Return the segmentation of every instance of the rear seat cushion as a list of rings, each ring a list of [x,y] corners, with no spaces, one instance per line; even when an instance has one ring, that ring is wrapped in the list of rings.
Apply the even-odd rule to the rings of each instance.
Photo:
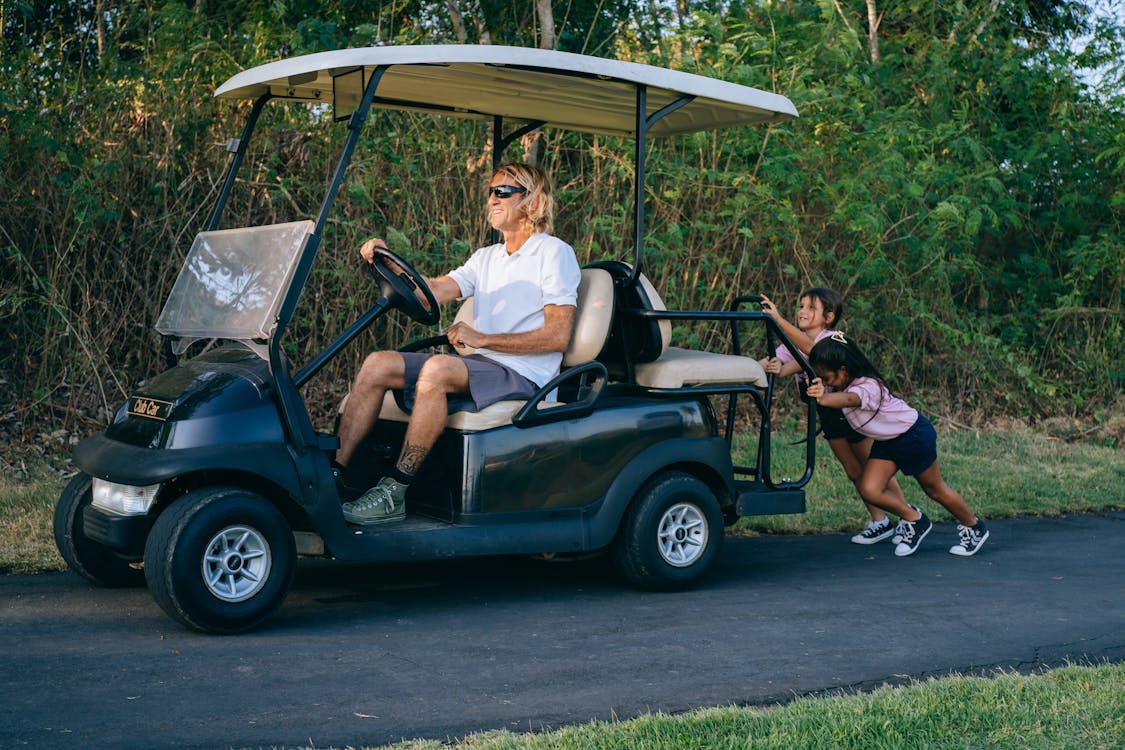
[[[652,388],[679,388],[691,386],[722,385],[751,385],[764,388],[767,384],[766,372],[758,362],[748,357],[682,349],[677,347],[669,347],[657,361],[636,365],[636,380],[639,385]]]

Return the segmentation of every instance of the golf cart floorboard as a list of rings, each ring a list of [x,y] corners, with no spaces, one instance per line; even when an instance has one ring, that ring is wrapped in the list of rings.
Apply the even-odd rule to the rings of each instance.
[[[366,525],[348,523],[348,527],[355,535],[376,535],[382,532],[402,531],[421,532],[432,530],[449,529],[455,525],[426,515],[408,513],[405,518],[395,521]]]

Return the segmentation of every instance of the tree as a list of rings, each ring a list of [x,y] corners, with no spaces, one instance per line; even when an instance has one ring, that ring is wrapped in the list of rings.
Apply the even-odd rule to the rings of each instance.
[[[1119,126],[1125,105],[1119,86],[1095,91],[1075,70],[1110,63],[1119,72],[1123,35],[1118,23],[1101,26],[1081,55],[1066,43],[1087,24],[1079,3],[1007,0],[972,5],[841,0],[650,2],[646,0],[394,0],[168,0],[164,2],[0,0],[0,327],[0,374],[32,433],[38,419],[98,426],[133,381],[154,374],[152,320],[222,168],[233,107],[210,98],[216,84],[240,69],[288,55],[350,45],[450,42],[538,45],[659,64],[784,93],[796,102],[801,120],[765,128],[737,129],[651,143],[649,270],[671,306],[725,308],[736,293],[767,291],[788,299],[809,283],[832,285],[848,295],[850,329],[887,354],[885,365],[932,405],[980,413],[1078,413],[1115,398],[1125,386],[1122,294],[1125,289],[1125,139]],[[449,154],[480,150],[483,129],[474,123],[418,117],[365,136],[365,161],[353,165],[325,244],[343,248],[374,225],[439,267],[459,238],[473,236],[463,180],[433,180],[433,190],[415,190],[419,177],[461,168]],[[596,193],[598,211],[562,211],[559,231],[592,258],[617,254],[631,202],[630,145],[619,139],[551,133],[550,166],[566,176],[559,188],[562,203],[585,206]],[[297,168],[323,162],[338,142],[314,114],[298,112],[272,118],[255,137],[252,183],[228,213],[260,224],[306,215],[317,207],[324,177]],[[338,328],[344,300],[366,294],[344,265],[316,278],[305,298],[318,307],[292,339],[310,347]],[[684,322],[676,339],[704,341],[709,333]]]

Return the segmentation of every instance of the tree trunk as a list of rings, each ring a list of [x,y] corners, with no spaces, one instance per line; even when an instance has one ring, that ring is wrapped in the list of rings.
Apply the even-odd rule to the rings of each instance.
[[[102,65],[105,48],[105,32],[106,34],[104,19],[104,0],[96,0],[94,8],[98,63],[99,67]]]
[[[988,11],[974,32],[972,39],[974,41],[979,38],[995,15],[999,4],[999,0],[991,0]]]
[[[455,35],[459,43],[464,44],[467,42],[467,32],[462,14],[458,6],[457,0],[446,0],[446,5],[449,12],[451,21]]]
[[[872,63],[877,63],[879,60],[878,38],[877,33],[880,22],[876,10],[875,0],[866,0],[869,30],[868,34],[869,38],[869,52]]]
[[[552,6],[551,0],[537,0],[537,8],[540,24],[540,48],[551,50],[555,48],[556,40]]]
[[[543,132],[537,129],[521,137],[521,143],[524,153],[524,161],[533,166],[541,166],[544,164],[547,144]]]

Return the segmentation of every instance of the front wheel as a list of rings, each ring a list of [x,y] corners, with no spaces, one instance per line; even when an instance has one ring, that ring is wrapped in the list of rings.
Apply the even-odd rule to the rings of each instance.
[[[92,481],[90,476],[79,472],[68,484],[61,493],[55,508],[53,519],[53,533],[57,548],[70,569],[97,585],[114,588],[139,586],[144,584],[144,573],[129,560],[87,537],[84,531],[83,512],[92,503]]]
[[[682,472],[669,472],[654,477],[640,491],[627,512],[613,546],[612,555],[615,566],[624,578],[640,588],[659,591],[679,590],[693,585],[704,575],[713,562],[721,545],[724,529],[722,513],[714,493],[698,478]]]
[[[157,519],[145,545],[145,575],[152,595],[169,616],[189,627],[206,632],[235,633],[251,629],[281,606],[295,575],[296,550],[292,531],[281,512],[265,498],[245,490],[227,487],[196,490],[177,500]]]

